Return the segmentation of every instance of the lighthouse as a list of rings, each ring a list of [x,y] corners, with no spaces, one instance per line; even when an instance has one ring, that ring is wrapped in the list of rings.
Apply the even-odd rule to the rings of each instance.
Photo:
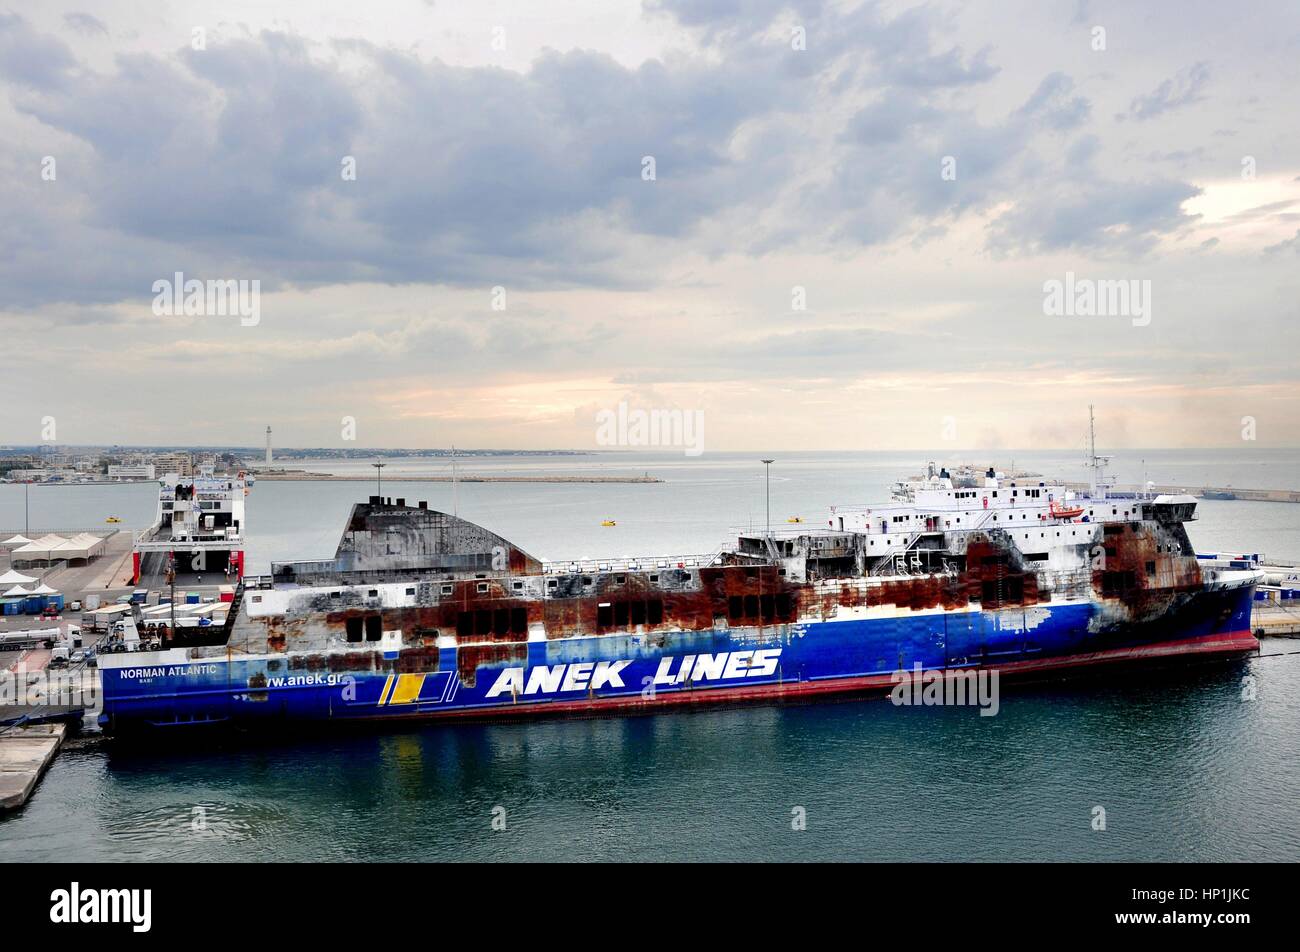
[[[266,440],[265,463],[269,467],[272,463],[272,450],[271,437],[272,431],[270,426],[268,425],[266,429]]]

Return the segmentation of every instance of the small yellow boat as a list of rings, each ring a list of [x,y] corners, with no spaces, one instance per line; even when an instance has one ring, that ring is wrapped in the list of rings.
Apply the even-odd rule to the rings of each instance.
[[[600,525],[606,527],[611,527],[616,526],[616,521],[612,520],[603,520]]]
[[[123,520],[115,516],[111,516],[106,519],[106,523],[113,524],[117,524],[122,522]]]
[[[787,518],[786,522],[792,524],[803,523],[804,519],[798,516],[792,516]]]

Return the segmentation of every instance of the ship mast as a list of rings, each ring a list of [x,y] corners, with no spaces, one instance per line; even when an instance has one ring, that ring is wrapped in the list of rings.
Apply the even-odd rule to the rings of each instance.
[[[1089,408],[1089,458],[1088,465],[1091,470],[1091,498],[1105,500],[1106,492],[1107,479],[1104,473],[1105,467],[1110,458],[1109,456],[1098,456],[1096,452],[1094,408],[1090,403]]]

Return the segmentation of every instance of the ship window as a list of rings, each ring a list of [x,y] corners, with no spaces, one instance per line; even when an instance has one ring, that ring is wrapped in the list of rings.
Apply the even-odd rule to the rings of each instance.
[[[744,599],[745,617],[750,618],[757,617],[759,613],[759,600],[757,595],[746,595]]]
[[[1103,595],[1119,595],[1136,587],[1136,574],[1132,571],[1103,572]]]
[[[793,598],[787,593],[781,593],[776,596],[776,609],[778,617],[787,618],[791,616],[793,611]]]
[[[508,608],[499,608],[494,610],[493,617],[493,630],[495,634],[510,634],[510,613]]]
[[[590,586],[592,583],[592,578],[589,576],[582,576],[582,584],[585,586]]]
[[[341,597],[341,592],[337,591],[331,591],[329,598],[336,599]]]
[[[379,641],[382,634],[382,623],[381,616],[377,615],[372,615],[365,618],[365,633],[367,641]]]
[[[368,597],[377,597],[379,594],[378,590],[372,589],[368,591]]]
[[[729,596],[728,603],[728,614],[731,619],[739,619],[743,617],[743,600],[741,596],[737,595]]]
[[[626,580],[626,576],[623,574],[619,574],[615,576],[615,580],[616,584],[625,584]]]
[[[641,625],[645,624],[646,618],[646,607],[644,602],[636,601],[631,604],[631,623],[634,625]]]
[[[775,600],[773,595],[765,594],[760,597],[760,609],[761,617],[766,620],[770,620],[774,617],[775,609]]]
[[[260,603],[262,600],[262,596],[256,595],[252,597],[252,603]]]
[[[519,591],[523,589],[523,581],[514,581],[513,586],[514,590]]]
[[[1146,561],[1146,570],[1148,575],[1154,576],[1156,572],[1156,563],[1153,561]]]
[[[621,602],[614,605],[615,624],[620,627],[628,625],[629,615],[629,607],[627,602]]]
[[[479,583],[477,586],[477,592],[480,594],[484,594],[488,592],[488,583]]]
[[[474,612],[475,635],[486,635],[491,633],[492,629],[492,611],[485,609],[481,609]]]
[[[352,643],[360,642],[362,639],[362,632],[363,622],[360,617],[350,617],[345,620],[346,641]]]
[[[649,581],[656,584],[659,580],[659,576],[656,572],[649,575]]]
[[[647,603],[647,620],[650,625],[660,625],[663,621],[663,603],[659,600],[652,600]]]
[[[599,627],[606,628],[613,626],[613,607],[611,603],[600,603],[598,606],[598,615],[597,622]]]
[[[550,579],[547,583],[547,588],[554,589],[558,588],[558,580],[554,579]]]
[[[456,628],[458,637],[469,637],[473,635],[474,631],[474,617],[472,612],[461,611],[458,615]]]
[[[517,634],[526,634],[528,629],[527,612],[525,608],[521,607],[515,607],[510,610],[510,622],[511,632]]]
[[[406,587],[405,594],[409,596],[414,596],[416,592],[415,587]]]
[[[449,595],[453,593],[453,585],[441,585],[441,594],[445,595]]]

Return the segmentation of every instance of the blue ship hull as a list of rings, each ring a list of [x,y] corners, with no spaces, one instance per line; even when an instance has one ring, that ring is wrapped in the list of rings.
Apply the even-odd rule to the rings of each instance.
[[[1161,618],[1142,624],[1108,624],[1102,603],[1051,604],[994,611],[943,611],[841,621],[638,635],[626,634],[443,648],[422,658],[418,669],[397,654],[270,655],[192,660],[181,651],[133,655],[127,666],[102,668],[104,705],[100,723],[108,732],[221,725],[259,730],[287,724],[385,719],[494,718],[555,714],[590,715],[685,705],[804,699],[819,695],[888,692],[902,671],[996,670],[1004,677],[1041,678],[1103,665],[1239,655],[1259,649],[1249,627],[1254,585],[1190,593]]]

